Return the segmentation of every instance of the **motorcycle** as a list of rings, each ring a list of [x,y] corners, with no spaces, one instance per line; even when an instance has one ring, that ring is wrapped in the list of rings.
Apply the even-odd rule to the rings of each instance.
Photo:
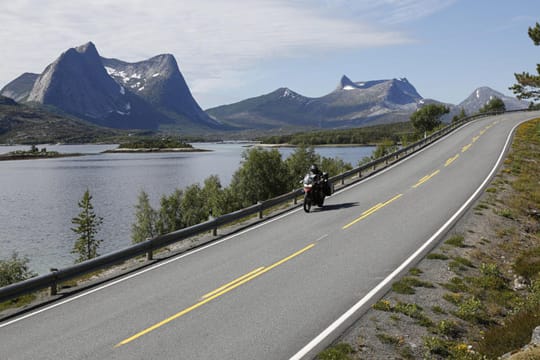
[[[313,204],[317,205],[318,207],[322,207],[324,203],[325,196],[329,196],[331,193],[331,187],[328,178],[328,174],[324,172],[321,176],[314,174],[309,173],[305,175],[303,181],[304,197],[303,208],[306,213],[309,213]]]

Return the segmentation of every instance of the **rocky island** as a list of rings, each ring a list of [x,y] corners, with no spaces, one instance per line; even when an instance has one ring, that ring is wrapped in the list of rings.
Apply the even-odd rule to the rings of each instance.
[[[118,148],[105,151],[105,153],[130,153],[153,152],[198,152],[211,151],[202,149],[195,148],[190,144],[175,139],[167,138],[160,139],[141,139],[125,143],[119,145]]]

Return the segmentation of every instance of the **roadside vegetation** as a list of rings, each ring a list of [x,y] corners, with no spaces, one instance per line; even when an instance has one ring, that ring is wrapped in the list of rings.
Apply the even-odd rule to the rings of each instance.
[[[247,150],[243,154],[243,161],[241,167],[234,173],[229,187],[223,187],[217,175],[209,176],[202,184],[194,184],[182,189],[176,189],[172,194],[161,196],[159,209],[154,209],[146,192],[141,189],[135,209],[136,222],[132,226],[132,241],[136,243],[163,234],[206,221],[211,216],[215,217],[241,209],[299,188],[302,177],[308,171],[311,164],[317,164],[319,168],[333,176],[348,170],[352,169],[352,165],[336,158],[322,157],[316,153],[313,147],[299,146],[285,161],[277,149],[265,149],[257,147]]]
[[[340,343],[322,352],[318,358],[347,360],[372,358],[378,356],[386,358],[414,359],[418,358],[472,360],[494,359],[523,347],[530,342],[533,329],[540,325],[540,188],[537,183],[540,172],[540,118],[519,126],[511,150],[501,170],[460,231],[449,234],[442,244],[406,275],[392,284],[392,291],[372,306],[361,322],[357,333],[346,335]],[[511,359],[538,359],[538,350],[514,355]]]

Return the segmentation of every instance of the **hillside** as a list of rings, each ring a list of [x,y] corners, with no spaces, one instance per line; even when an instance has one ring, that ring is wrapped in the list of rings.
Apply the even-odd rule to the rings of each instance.
[[[0,143],[11,144],[65,143],[86,143],[109,139],[124,134],[116,130],[99,127],[85,122],[75,118],[64,116],[41,108],[18,104],[14,101],[6,97],[0,96]]]

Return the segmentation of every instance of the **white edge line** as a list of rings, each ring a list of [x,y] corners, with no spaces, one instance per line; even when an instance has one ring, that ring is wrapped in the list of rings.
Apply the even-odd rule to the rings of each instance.
[[[283,218],[303,209],[301,208],[291,210],[284,214],[249,228],[240,232],[190,251],[137,272],[130,275],[84,292],[80,294],[58,302],[9,321],[0,324],[0,328],[6,327],[12,324],[23,320],[60,306],[115,285],[130,279],[161,267],[170,263],[199,252],[227,241],[231,239]],[[334,193],[337,194],[351,189],[386,172],[395,167],[411,159],[447,137],[455,132],[451,132],[440,139],[400,161],[384,169],[379,172],[360,181],[344,188]],[[470,125],[473,121],[458,128],[461,129]]]
[[[368,302],[382,289],[387,285],[404,269],[408,266],[429,246],[461,215],[476,198],[490,180],[499,167],[516,128],[523,123],[532,119],[528,119],[522,121],[514,126],[508,136],[504,147],[494,167],[482,183],[472,195],[446,223],[435,233],[416,251],[397,268],[354,305],[336,320],[328,327],[288,360],[300,360],[309,353],[329,335],[342,325],[346,321],[357,311]]]

